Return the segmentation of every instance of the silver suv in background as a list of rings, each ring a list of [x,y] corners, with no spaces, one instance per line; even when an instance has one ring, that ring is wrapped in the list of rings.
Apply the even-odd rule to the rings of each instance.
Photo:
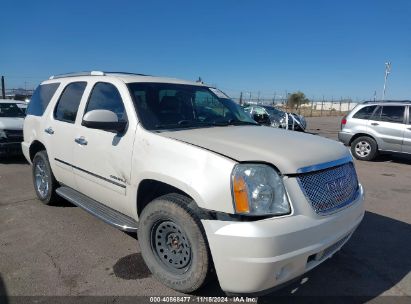
[[[373,101],[371,102],[365,102],[357,106],[346,116],[341,120],[341,130],[338,135],[339,140],[351,148],[352,155],[359,160],[372,160],[377,156],[379,152],[395,152],[411,154],[411,126],[410,113],[411,101]]]

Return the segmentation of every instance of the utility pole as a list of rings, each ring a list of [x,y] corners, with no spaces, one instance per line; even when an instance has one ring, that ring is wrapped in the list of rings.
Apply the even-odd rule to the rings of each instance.
[[[2,94],[2,98],[4,99],[6,98],[5,87],[4,76],[1,76],[1,82]]]
[[[390,74],[391,70],[391,62],[386,62],[385,65],[385,70],[384,85],[383,90],[382,101],[384,101],[385,100],[386,86],[388,74]]]

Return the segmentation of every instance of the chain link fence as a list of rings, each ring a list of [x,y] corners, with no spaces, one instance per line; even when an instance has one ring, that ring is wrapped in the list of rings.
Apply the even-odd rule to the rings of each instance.
[[[251,98],[248,99],[244,98],[232,98],[241,105],[249,105],[253,104],[264,105],[269,105],[274,106],[284,111],[289,112],[300,114],[307,117],[332,116],[339,116],[344,115],[351,111],[359,102],[348,99],[343,99],[337,100],[331,99],[313,100],[315,99],[309,100],[307,103],[295,104],[292,108],[289,104],[287,99],[280,99],[272,100],[274,99]]]
[[[355,107],[360,102],[349,99],[341,99],[337,100],[333,99],[322,99],[320,100],[310,99],[307,103],[297,104],[292,107],[288,104],[288,99],[275,98],[242,98],[238,97],[233,99],[237,102],[242,105],[256,104],[263,105],[269,105],[274,106],[286,112],[296,113],[308,117],[331,116],[338,116],[345,115]],[[33,93],[32,89],[20,89],[6,89],[6,98],[10,99],[23,100],[30,99]]]

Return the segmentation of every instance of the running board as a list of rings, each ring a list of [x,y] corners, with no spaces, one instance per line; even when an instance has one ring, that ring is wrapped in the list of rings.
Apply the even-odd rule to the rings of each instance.
[[[121,230],[131,232],[136,232],[138,227],[138,223],[133,219],[121,213],[98,202],[73,189],[66,186],[63,186],[56,189],[56,193],[63,198],[67,200],[77,206],[81,208],[105,222]]]

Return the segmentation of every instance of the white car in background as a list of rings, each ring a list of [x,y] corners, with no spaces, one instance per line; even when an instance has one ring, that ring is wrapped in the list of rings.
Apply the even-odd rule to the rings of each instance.
[[[21,147],[21,143],[23,140],[23,126],[25,115],[25,108],[27,107],[23,102],[14,100],[0,99],[0,157],[14,155],[22,153]]]

